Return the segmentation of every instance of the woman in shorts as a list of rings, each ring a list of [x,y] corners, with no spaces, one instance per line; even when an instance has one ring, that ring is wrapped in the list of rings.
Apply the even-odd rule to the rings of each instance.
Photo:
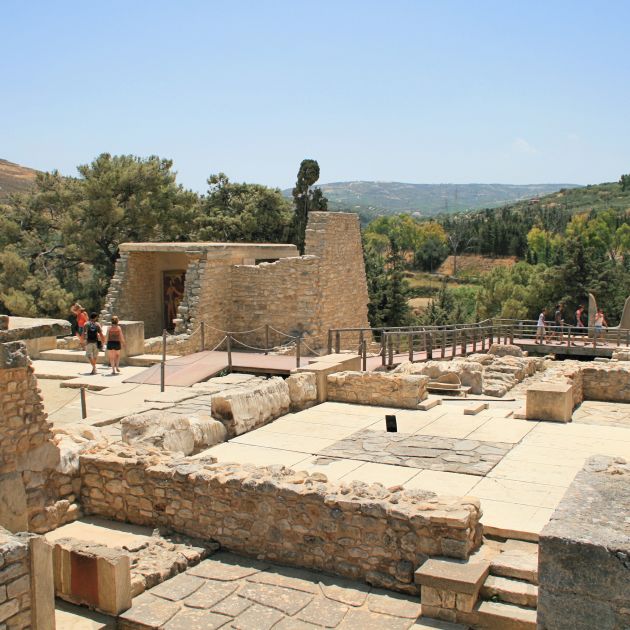
[[[120,326],[119,325],[119,318],[116,316],[112,316],[111,323],[107,332],[106,343],[106,347],[112,371],[112,375],[120,374],[119,364],[120,358],[120,352],[125,343],[124,335]]]

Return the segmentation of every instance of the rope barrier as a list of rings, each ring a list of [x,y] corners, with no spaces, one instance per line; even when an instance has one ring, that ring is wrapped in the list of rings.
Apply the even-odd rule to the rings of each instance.
[[[62,405],[53,411],[46,413],[49,417],[53,415],[70,404],[72,402],[80,395],[80,390],[79,390],[66,402]]]
[[[302,342],[302,345],[316,356],[320,357],[325,355],[323,353],[319,353],[312,348],[302,339],[301,344]]]

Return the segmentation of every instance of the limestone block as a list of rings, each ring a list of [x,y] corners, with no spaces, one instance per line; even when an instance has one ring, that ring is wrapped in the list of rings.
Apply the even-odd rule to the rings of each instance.
[[[49,335],[30,339],[25,339],[24,342],[27,348],[27,352],[32,359],[40,359],[40,353],[44,351],[57,349],[57,337]]]
[[[335,354],[320,356],[317,361],[297,369],[296,372],[311,372],[315,374],[317,390],[317,402],[320,403],[327,401],[327,375],[343,371],[359,371],[361,368],[361,359],[359,355],[355,355],[343,353]]]
[[[296,412],[307,408],[314,405],[317,400],[317,383],[315,374],[311,371],[291,374],[286,380],[288,386],[291,403],[291,411]]]
[[[32,616],[32,626],[38,630],[55,630],[55,613],[53,559],[53,547],[42,536],[37,536],[30,539],[30,561]]]
[[[153,411],[144,413],[132,415],[122,419],[121,424],[121,434],[123,442],[130,444],[141,444],[154,446],[172,452],[178,452],[188,455],[207,447],[225,441],[227,432],[223,424],[207,416],[199,415],[195,416],[179,414],[169,411]]]
[[[524,354],[521,348],[515,345],[507,344],[498,344],[494,343],[490,348],[488,352],[489,354],[494,355],[500,357],[506,356],[523,357]]]
[[[27,530],[28,526],[27,503],[26,494],[21,474],[15,472],[2,475],[0,475],[0,526],[14,533]]]
[[[590,459],[576,477],[540,535],[539,548],[539,585],[538,618],[539,627],[551,630],[567,628],[630,628],[630,563],[630,536],[628,532],[627,516],[630,503],[630,465],[621,459],[597,456]]]
[[[121,353],[121,362],[125,363],[127,358],[144,353],[144,321],[133,321],[121,320],[119,323],[124,335],[126,344]]]
[[[471,393],[476,394],[481,394],[483,387],[483,366],[478,362],[463,360],[457,360],[453,361],[428,361],[421,363],[416,363],[406,362],[397,367],[393,372],[399,374],[415,374],[426,375],[432,380],[437,380],[448,374],[453,374],[457,375],[462,385],[471,388]]]
[[[558,383],[538,383],[528,388],[526,395],[526,415],[527,419],[552,421],[559,422],[567,422],[571,421],[573,409],[573,385],[566,383],[562,384]]]
[[[212,416],[223,423],[227,430],[228,437],[233,437],[249,431],[289,412],[291,402],[288,384],[279,376],[258,382],[254,387],[232,389],[226,392],[220,392],[212,397]]]

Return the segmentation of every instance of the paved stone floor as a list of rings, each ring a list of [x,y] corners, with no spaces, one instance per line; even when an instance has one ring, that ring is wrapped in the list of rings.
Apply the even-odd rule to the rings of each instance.
[[[321,455],[331,458],[340,458],[404,466],[435,471],[443,471],[473,475],[486,476],[514,445],[502,443],[419,435],[413,435],[363,429],[321,451]]]
[[[133,606],[119,618],[119,627],[125,629],[149,629],[182,630],[228,628],[243,630],[305,630],[325,627],[343,630],[378,628],[384,630],[439,628],[444,630],[462,627],[422,618],[419,598],[371,588],[360,583],[303,570],[271,565],[221,552],[139,596],[133,600]]]

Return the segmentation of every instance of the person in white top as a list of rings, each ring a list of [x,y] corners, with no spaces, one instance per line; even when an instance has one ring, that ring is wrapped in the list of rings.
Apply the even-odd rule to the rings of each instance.
[[[546,311],[544,308],[539,315],[537,324],[536,339],[536,344],[542,344],[544,340],[545,334],[545,323]]]

